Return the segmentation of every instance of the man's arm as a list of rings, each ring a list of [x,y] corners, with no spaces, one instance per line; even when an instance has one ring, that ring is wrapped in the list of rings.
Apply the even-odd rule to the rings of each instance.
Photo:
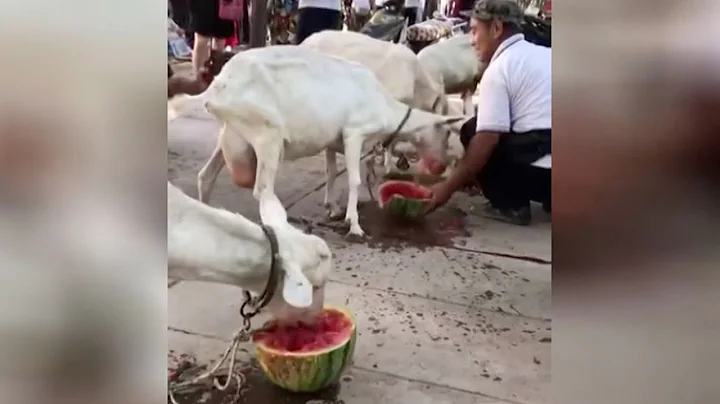
[[[468,143],[465,150],[465,154],[448,179],[432,187],[433,195],[432,201],[428,206],[426,212],[430,212],[446,203],[450,198],[452,194],[463,187],[485,167],[492,153],[498,145],[499,138],[505,132],[509,132],[511,123],[510,112],[510,99],[506,81],[497,67],[490,66],[485,72],[478,86],[478,95],[482,101],[478,104],[476,119],[476,133]]]
[[[498,143],[500,134],[496,132],[480,131],[470,141],[462,159],[455,168],[447,181],[447,186],[451,192],[455,192],[465,186],[469,178],[473,178],[480,172],[487,162]]]
[[[482,170],[498,143],[502,132],[510,132],[510,99],[507,84],[499,69],[495,67],[486,70],[478,85],[478,94],[481,100],[477,108],[476,123],[476,133],[468,144],[463,158],[453,172],[447,183],[448,188],[453,192],[463,187],[469,179],[475,176]]]

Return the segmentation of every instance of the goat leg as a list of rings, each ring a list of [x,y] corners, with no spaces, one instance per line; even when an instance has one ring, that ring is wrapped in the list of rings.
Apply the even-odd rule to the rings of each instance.
[[[335,192],[335,183],[337,176],[336,152],[334,150],[326,149],[325,152],[325,163],[326,179],[325,190],[324,205],[328,212],[328,217],[332,220],[337,220],[341,218],[343,213],[339,206],[336,193]]]
[[[224,166],[225,162],[220,143],[219,141],[210,158],[202,169],[199,171],[197,180],[198,194],[198,200],[203,203],[208,204],[209,202],[210,194],[213,188],[218,175]]]
[[[363,132],[354,137],[350,134],[345,134],[344,138],[345,152],[345,157],[348,180],[348,200],[345,219],[350,226],[348,236],[364,237],[364,230],[359,226],[358,203],[358,189],[361,184],[361,177],[360,168],[361,161]]]
[[[274,194],[274,187],[279,165],[282,160],[282,151],[283,145],[279,139],[283,139],[282,133],[268,133],[267,135],[258,137],[258,141],[252,145],[257,157],[256,172],[256,179],[253,191],[253,197],[259,201],[262,195],[266,193]]]
[[[371,155],[365,162],[366,172],[365,180],[367,189],[371,199],[375,203],[376,201],[374,194],[373,189],[377,182],[377,175],[375,171],[374,160],[374,156]]]

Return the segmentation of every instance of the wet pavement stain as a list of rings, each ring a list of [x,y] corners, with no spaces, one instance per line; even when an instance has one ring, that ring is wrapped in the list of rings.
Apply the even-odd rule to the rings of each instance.
[[[374,202],[360,202],[358,207],[359,223],[367,235],[362,239],[350,239],[349,241],[362,243],[372,248],[379,249],[384,252],[389,250],[400,251],[408,247],[414,247],[423,250],[429,247],[449,247],[454,246],[456,238],[463,238],[472,236],[465,224],[466,213],[457,208],[445,207],[421,219],[405,219],[394,216],[384,211]],[[314,224],[327,228],[340,235],[344,236],[349,229],[343,221],[327,221]],[[300,219],[291,219],[291,221],[308,223]]]

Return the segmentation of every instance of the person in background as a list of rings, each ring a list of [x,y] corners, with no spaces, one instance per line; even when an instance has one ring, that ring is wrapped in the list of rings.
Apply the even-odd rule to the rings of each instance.
[[[295,8],[296,0],[270,0],[268,3],[269,7],[268,12],[268,27],[270,35],[270,44],[291,44],[295,41],[295,37],[297,32],[297,24],[298,14]]]
[[[245,0],[244,3],[244,11],[243,16],[239,22],[240,28],[239,36],[240,44],[249,44],[250,37],[250,33],[249,8],[251,0]]]
[[[434,14],[439,11],[442,14],[444,14],[442,10],[442,2],[439,0],[425,0],[423,6],[422,19],[423,21],[433,19]]]
[[[461,12],[465,12],[473,10],[473,6],[474,0],[449,0],[449,5],[448,15],[456,18],[461,17]]]
[[[543,5],[543,7],[541,11],[541,18],[549,22],[551,21],[552,11],[552,4],[551,0],[546,0]]]
[[[422,22],[428,19],[426,10],[430,7],[429,1],[427,0],[420,0],[419,3],[417,22]]]
[[[220,19],[218,15],[219,13],[219,4],[217,0],[189,0],[191,22],[190,26],[194,33],[194,43],[192,59],[193,68],[195,73],[199,72],[202,67],[209,57],[211,49],[219,51],[224,50],[225,46],[225,39],[233,36],[235,28],[233,21]]]
[[[298,11],[297,25],[296,44],[300,44],[309,36],[317,32],[330,29],[338,30],[342,29],[342,0],[299,0]]]
[[[187,43],[191,49],[193,46],[193,33],[190,27],[190,17],[188,0],[169,0],[169,4],[170,16],[177,25],[184,31],[184,35]]]
[[[405,0],[404,5],[404,15],[408,22],[408,26],[412,26],[418,22],[418,17],[420,10],[421,0]]]
[[[373,9],[372,5],[371,0],[352,0],[352,27],[349,28],[354,31],[359,31],[369,20],[371,16]]]
[[[484,195],[489,201],[483,212],[484,216],[519,225],[527,225],[531,222],[530,200],[542,203],[545,211],[549,213],[551,208],[551,92],[551,49],[525,41],[520,27],[524,12],[514,0],[479,0],[474,7],[471,22],[472,44],[481,62],[489,64],[478,85],[478,97],[483,101],[477,105],[476,116],[465,124],[461,132],[461,141],[465,150],[465,155],[448,179],[432,187],[432,197],[426,211],[430,212],[446,203],[454,193],[475,179],[479,184]]]

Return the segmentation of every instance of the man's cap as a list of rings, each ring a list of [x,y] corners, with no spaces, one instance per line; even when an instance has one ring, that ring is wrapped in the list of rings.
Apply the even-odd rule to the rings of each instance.
[[[514,0],[478,0],[473,8],[472,17],[482,21],[490,21],[496,19],[502,22],[516,25],[517,27],[521,27],[524,15],[523,11],[519,4]]]

